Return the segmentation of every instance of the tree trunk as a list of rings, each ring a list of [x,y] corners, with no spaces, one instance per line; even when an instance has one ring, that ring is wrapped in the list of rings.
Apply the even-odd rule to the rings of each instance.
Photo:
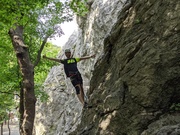
[[[3,135],[3,123],[1,123],[1,135]]]
[[[20,85],[21,89],[20,87],[20,105],[19,110],[20,116],[19,120],[20,118],[19,123],[19,133],[22,134],[23,134],[23,129],[22,124],[23,126],[23,121],[24,107],[24,99],[23,101],[24,98],[23,93],[22,82]]]
[[[35,114],[35,106],[36,100],[34,90],[34,67],[30,60],[29,55],[28,47],[24,44],[23,37],[23,27],[21,26],[16,26],[16,29],[11,29],[9,30],[9,34],[11,38],[15,53],[18,60],[18,62],[22,76],[22,80],[23,98],[24,98],[23,101],[24,110],[23,117],[23,122],[21,126],[23,131],[22,131],[21,135],[32,135],[34,122]]]
[[[7,124],[8,129],[9,133],[9,135],[11,135],[10,126],[10,122],[9,124],[10,118],[10,114],[9,112],[9,116]]]

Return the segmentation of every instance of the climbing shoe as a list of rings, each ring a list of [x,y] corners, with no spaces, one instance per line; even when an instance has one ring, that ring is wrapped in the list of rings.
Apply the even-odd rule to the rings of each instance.
[[[90,105],[86,102],[85,102],[83,107],[84,109],[88,108],[92,108],[92,105]]]

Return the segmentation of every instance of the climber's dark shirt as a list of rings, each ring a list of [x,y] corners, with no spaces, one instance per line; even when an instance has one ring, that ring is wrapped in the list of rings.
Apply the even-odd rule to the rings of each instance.
[[[66,74],[67,77],[69,77],[74,75],[78,73],[79,73],[77,66],[77,62],[81,61],[80,60],[80,58],[71,58],[62,60],[61,59],[61,63],[64,64],[64,70]]]

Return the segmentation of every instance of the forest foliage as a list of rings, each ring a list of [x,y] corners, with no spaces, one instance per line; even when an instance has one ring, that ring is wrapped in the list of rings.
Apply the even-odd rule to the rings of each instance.
[[[7,0],[1,0],[0,3],[0,30],[1,28],[0,35],[1,33],[0,40],[0,94],[0,122],[7,118],[6,113],[18,108],[18,103],[14,101],[16,98],[18,102],[21,80],[21,74],[19,70],[19,67],[16,56],[14,52],[11,40],[8,34],[8,32],[11,28],[15,28],[16,25],[22,25],[24,28],[23,34],[24,42],[28,47],[31,61],[35,64],[39,53],[40,47],[44,41],[46,43],[41,54],[45,53],[49,56],[55,57],[60,50],[60,48],[51,44],[52,43],[47,43],[47,39],[54,39],[55,37],[59,37],[64,34],[60,25],[65,22],[73,21],[74,13],[78,15],[84,15],[87,13],[87,9],[84,3],[86,0],[82,1],[78,0],[63,0],[63,2],[58,0],[30,0],[26,1],[20,0],[21,1]],[[44,61],[40,60],[38,64],[35,68],[35,72],[34,76],[35,82],[35,87],[36,97],[38,97],[43,101],[47,100],[47,96],[45,92],[43,92],[42,85],[45,80],[50,68],[56,64],[50,61]]]

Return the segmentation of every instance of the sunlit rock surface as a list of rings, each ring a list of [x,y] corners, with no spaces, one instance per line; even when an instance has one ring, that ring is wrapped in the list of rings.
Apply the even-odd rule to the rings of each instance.
[[[62,65],[53,67],[50,72],[44,85],[45,91],[49,94],[50,98],[48,102],[43,104],[39,104],[37,108],[36,123],[35,127],[37,135],[64,135],[68,134],[75,135],[163,135],[167,134],[172,135],[180,135],[180,117],[179,113],[180,93],[180,30],[180,1],[176,0],[165,0],[161,1],[153,0],[101,0],[88,0],[89,8],[89,12],[85,18],[77,18],[77,22],[79,26],[79,30],[71,36],[63,49],[70,48],[74,51],[74,57],[80,57],[95,53],[97,58],[84,61],[77,63],[84,79],[84,86],[89,102],[93,105],[93,109],[82,110],[82,106],[77,99],[73,88],[69,80],[65,78]],[[58,57],[61,58],[65,57],[61,51]]]

